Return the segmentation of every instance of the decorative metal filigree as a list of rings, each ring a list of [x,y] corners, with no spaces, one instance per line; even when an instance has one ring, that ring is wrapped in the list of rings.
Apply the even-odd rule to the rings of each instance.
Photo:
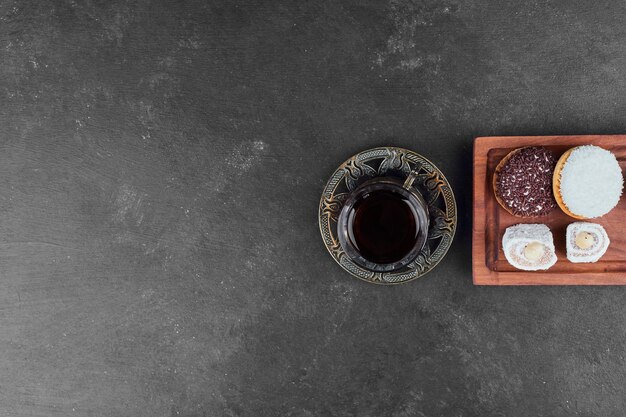
[[[377,175],[377,172],[370,166],[357,159],[351,159],[345,163],[344,169],[347,187],[349,191],[353,191],[358,185],[360,179],[365,178],[371,178]]]
[[[323,197],[322,200],[322,213],[328,215],[330,219],[336,222],[338,219],[339,213],[348,195],[347,193],[340,193],[329,198]]]
[[[411,170],[409,163],[404,152],[398,149],[391,149],[389,156],[385,157],[379,167],[378,172],[380,176],[386,175],[390,171],[399,171],[407,176],[410,174]]]
[[[457,220],[456,204],[453,192],[445,177],[432,163],[422,156],[406,149],[391,147],[383,147],[363,151],[343,163],[333,174],[326,185],[319,205],[319,226],[325,246],[333,258],[347,271],[353,275],[368,282],[380,284],[394,284],[406,282],[423,276],[431,270],[442,260],[452,243],[456,228]],[[340,211],[350,192],[364,182],[377,176],[393,176],[403,179],[413,170],[418,173],[413,184],[423,195],[428,205],[430,217],[429,233],[427,243],[414,261],[399,271],[376,273],[365,269],[352,262],[340,246],[337,236],[337,222]]]

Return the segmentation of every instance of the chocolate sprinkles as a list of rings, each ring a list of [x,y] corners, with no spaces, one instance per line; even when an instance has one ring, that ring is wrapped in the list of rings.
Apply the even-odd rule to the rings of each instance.
[[[514,215],[526,217],[547,215],[557,207],[552,188],[552,179],[556,161],[551,152],[542,147],[529,147],[521,149],[510,157],[496,174],[496,192],[501,201]]]

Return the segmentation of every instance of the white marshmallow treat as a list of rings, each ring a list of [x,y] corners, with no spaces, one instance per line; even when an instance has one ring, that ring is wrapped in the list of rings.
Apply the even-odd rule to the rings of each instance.
[[[610,240],[604,228],[598,224],[586,222],[576,222],[568,225],[566,233],[566,243],[567,257],[570,262],[577,263],[590,263],[597,262],[606,252],[610,244]],[[588,247],[580,247],[577,243],[577,237],[581,233],[588,233],[592,239],[589,244],[583,245]]]
[[[546,225],[542,224],[518,224],[507,228],[502,239],[503,250],[508,262],[517,269],[529,271],[546,270],[555,264],[557,260],[552,233]],[[537,246],[536,243],[543,245],[544,250],[541,256],[528,258],[529,251],[525,250],[528,245]]]

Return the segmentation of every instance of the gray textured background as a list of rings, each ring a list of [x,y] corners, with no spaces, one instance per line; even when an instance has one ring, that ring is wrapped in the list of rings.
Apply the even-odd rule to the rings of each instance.
[[[626,403],[625,288],[473,288],[470,267],[471,146],[473,136],[495,134],[624,133],[626,126],[626,6],[620,2],[504,1],[267,1],[27,1],[0,1],[0,415],[5,416],[579,416],[621,416]],[[340,162],[360,150],[381,145],[405,146],[426,155],[444,171],[456,191],[461,219],[455,244],[444,262],[426,278],[398,287],[374,286],[351,278],[336,265],[322,245],[317,224],[318,200],[325,181]]]

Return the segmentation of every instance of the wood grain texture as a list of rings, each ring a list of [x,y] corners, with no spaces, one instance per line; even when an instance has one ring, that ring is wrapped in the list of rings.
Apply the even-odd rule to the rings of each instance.
[[[578,220],[557,209],[547,216],[528,218],[515,217],[498,204],[492,188],[493,174],[498,164],[511,150],[526,146],[544,146],[553,151],[557,159],[570,148],[581,145],[592,144],[608,149],[615,154],[622,170],[626,167],[626,135],[583,135],[577,136],[497,137],[480,137],[475,139],[474,146],[472,257],[473,279],[475,285],[626,285],[626,228],[623,223],[626,213],[626,201],[622,198],[616,208],[601,218],[587,220],[603,225],[611,240],[611,244],[605,255],[596,263],[585,263],[575,264],[567,261],[565,246],[565,233],[567,225]],[[553,234],[558,260],[556,264],[547,271],[521,271],[508,264],[501,246],[502,237],[506,228],[517,223],[542,223],[549,226]]]

